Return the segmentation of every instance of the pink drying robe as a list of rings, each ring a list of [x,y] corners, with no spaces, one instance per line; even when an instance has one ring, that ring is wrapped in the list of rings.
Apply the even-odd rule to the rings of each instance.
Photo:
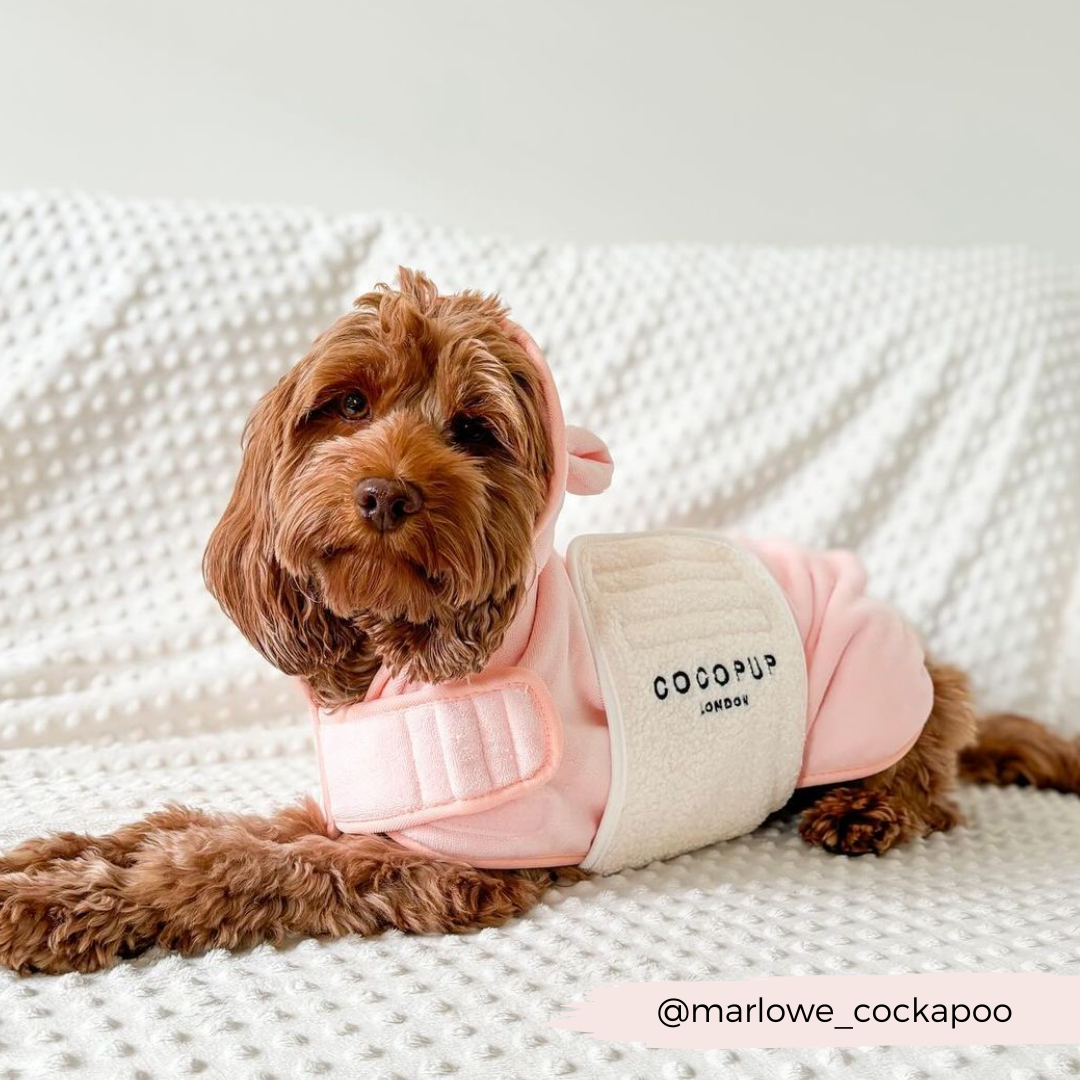
[[[576,865],[586,859],[607,805],[613,765],[608,716],[580,606],[562,557],[552,552],[553,528],[565,491],[587,495],[606,489],[613,469],[605,445],[591,433],[564,425],[554,382],[535,343],[518,327],[513,328],[543,377],[549,426],[556,464],[549,500],[536,528],[536,580],[486,670],[475,678],[430,687],[379,671],[362,702],[332,711],[312,707],[327,818],[342,832],[379,832],[412,849],[482,867],[498,868]],[[932,706],[932,687],[918,638],[893,608],[865,596],[866,576],[857,558],[845,552],[808,552],[789,543],[728,537],[759,560],[785,596],[802,642],[806,668],[806,729],[798,787],[872,776],[903,756],[920,734]]]

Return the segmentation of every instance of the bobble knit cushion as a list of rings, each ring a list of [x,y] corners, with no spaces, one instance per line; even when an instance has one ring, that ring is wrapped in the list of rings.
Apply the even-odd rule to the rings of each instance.
[[[392,215],[323,216],[309,211],[115,201],[81,196],[27,194],[0,199],[0,848],[47,828],[110,828],[169,799],[264,810],[316,784],[303,701],[248,646],[202,589],[200,551],[233,483],[242,423],[255,400],[356,295],[404,264],[425,269],[445,291],[467,286],[500,291],[549,357],[568,416],[604,436],[618,464],[614,484],[602,498],[566,501],[560,542],[580,531],[723,525],[859,550],[876,589],[913,619],[935,654],[968,667],[985,704],[1024,710],[1080,732],[1080,273],[1019,251],[784,250],[677,246],[592,248],[480,240]],[[651,1052],[543,1027],[555,1008],[599,981],[951,969],[1080,972],[1080,799],[1045,792],[965,791],[970,827],[870,860],[838,860],[803,847],[789,821],[667,864],[559,891],[512,926],[465,937],[354,939],[184,960],[153,955],[101,975],[21,980],[0,973],[0,1077],[335,1076],[829,1077],[1064,1076],[1080,1071],[1080,1047]]]

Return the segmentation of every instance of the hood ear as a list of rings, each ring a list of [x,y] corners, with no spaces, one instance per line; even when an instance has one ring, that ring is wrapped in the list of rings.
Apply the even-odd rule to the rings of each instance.
[[[545,420],[553,456],[553,470],[549,486],[547,501],[537,520],[534,541],[534,553],[537,566],[543,568],[551,554],[556,520],[566,492],[581,495],[599,494],[609,486],[613,473],[613,460],[605,443],[591,431],[565,423],[558,391],[550,369],[537,343],[521,326],[507,319],[504,324],[509,334],[525,352],[539,378],[545,409]]]
[[[284,451],[294,380],[290,373],[260,401],[245,427],[241,468],[225,512],[212,533],[203,557],[203,574],[208,588],[232,621],[263,656],[284,673],[306,679],[316,690],[327,685],[363,693],[377,666],[365,634],[305,594],[300,585],[281,565],[275,553],[276,515],[272,495],[274,471]]]
[[[588,495],[599,494],[608,488],[612,479],[614,466],[610,451],[602,439],[589,430],[572,425],[566,425],[566,446],[569,459],[566,490],[575,495]]]

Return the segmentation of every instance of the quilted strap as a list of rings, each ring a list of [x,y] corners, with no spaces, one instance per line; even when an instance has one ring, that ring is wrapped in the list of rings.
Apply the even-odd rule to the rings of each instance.
[[[486,810],[546,782],[558,767],[562,750],[561,729],[549,691],[533,672],[519,668],[502,668],[468,680],[361,703],[333,711],[313,710],[326,816],[344,833],[395,831],[431,822],[440,818]]]

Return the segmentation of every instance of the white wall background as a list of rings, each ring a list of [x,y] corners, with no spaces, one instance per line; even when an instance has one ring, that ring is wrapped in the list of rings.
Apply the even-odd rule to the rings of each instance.
[[[944,243],[1018,241],[1080,257],[1080,4],[1072,0],[728,0],[717,2],[610,0],[348,2],[260,0],[27,0],[0,6],[0,187],[81,187],[119,194],[306,203],[332,210],[393,208],[491,233],[576,240],[673,239],[799,243],[869,240]]]

